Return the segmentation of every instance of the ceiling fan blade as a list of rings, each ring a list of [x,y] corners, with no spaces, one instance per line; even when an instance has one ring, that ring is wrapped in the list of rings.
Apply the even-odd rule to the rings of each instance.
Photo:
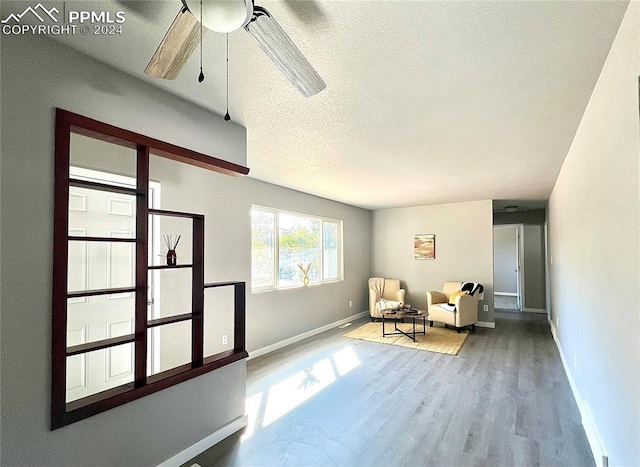
[[[187,8],[184,6],[179,12],[165,35],[147,66],[145,72],[148,76],[172,80],[176,78],[185,64],[192,54],[200,41],[200,24]],[[207,29],[202,27],[202,35],[206,33]]]
[[[326,88],[326,84],[289,37],[267,10],[255,5],[253,19],[244,27],[258,43],[263,50],[291,82],[304,96],[309,97],[314,95]]]

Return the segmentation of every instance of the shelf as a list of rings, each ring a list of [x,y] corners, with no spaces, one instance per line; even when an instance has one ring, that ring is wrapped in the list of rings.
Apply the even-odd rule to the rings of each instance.
[[[233,350],[205,358],[204,287],[205,216],[201,214],[149,208],[149,155],[153,153],[172,160],[233,175],[247,175],[247,168],[181,148],[61,110],[56,108],[55,147],[55,165],[53,247],[53,297],[51,357],[51,429],[57,429],[246,358],[245,342],[246,326],[246,284],[230,282],[209,284],[209,287],[233,286]],[[106,298],[111,294],[128,294],[135,296],[133,329],[127,329],[127,335],[72,346],[68,339],[69,299],[102,295]],[[107,237],[107,232],[96,232],[94,236],[79,237],[79,232],[69,233],[69,194],[73,189],[120,196],[135,201],[135,238]],[[69,290],[69,272],[74,266],[70,261],[69,250],[82,243],[87,242],[83,246],[122,245],[135,250],[135,281],[128,286],[88,290]],[[115,183],[70,175],[70,142],[72,132],[122,146],[135,151],[135,184]],[[66,403],[69,356],[88,355],[124,348],[132,350],[132,382]],[[174,311],[183,314],[148,320],[148,286],[155,273],[149,274],[149,270],[184,269],[191,276],[190,305]],[[190,363],[149,377],[148,348],[153,335],[148,329],[167,329],[160,326],[173,324],[190,329]],[[149,235],[151,224],[160,220],[161,216],[184,220],[191,230],[190,255],[181,256],[182,261],[190,260],[192,264],[165,265],[165,258],[148,256],[153,245]]]
[[[161,265],[149,266],[148,269],[171,269],[190,268],[194,266],[191,264],[181,264],[179,265],[172,265],[174,266],[166,265]]]
[[[137,238],[108,237],[99,237],[77,236],[69,236],[68,239],[70,241],[76,241],[99,242],[114,242],[135,243]]]
[[[67,347],[66,353],[68,357],[76,355],[104,349],[116,346],[134,342],[136,338],[134,334],[126,335],[78,345],[70,347]]]
[[[155,209],[149,209],[148,212],[152,215],[160,215],[173,217],[194,218],[204,218],[204,215],[200,214],[196,214],[174,211],[163,210]]]
[[[210,283],[204,284],[204,288],[214,288],[218,287],[235,286],[241,284],[245,284],[242,282],[235,281],[232,281],[228,282],[224,282]]]
[[[189,313],[151,320],[147,321],[147,327],[150,328],[175,323],[192,319],[192,315],[193,314]]]
[[[112,185],[101,183],[82,180],[74,179],[69,179],[69,186],[94,190],[103,191],[122,194],[136,196],[136,189],[134,188]]]
[[[119,288],[99,289],[82,291],[70,292],[66,293],[68,298],[73,298],[93,296],[112,294],[128,293],[136,291],[136,287],[127,287],[125,288]]]

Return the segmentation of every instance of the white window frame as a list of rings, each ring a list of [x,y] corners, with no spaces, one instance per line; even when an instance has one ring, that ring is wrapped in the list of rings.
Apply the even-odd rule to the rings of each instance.
[[[342,220],[304,213],[279,209],[258,205],[251,205],[251,215],[254,210],[263,212],[273,214],[274,218],[273,232],[274,246],[272,253],[273,263],[273,276],[274,282],[270,285],[255,287],[251,280],[251,292],[256,293],[277,290],[295,289],[305,287],[303,284],[289,285],[279,285],[279,256],[280,252],[279,221],[279,214],[283,214],[320,220],[320,249],[319,268],[318,275],[319,279],[317,282],[309,283],[308,287],[329,283],[339,282],[344,280],[344,275],[343,271],[344,265],[343,224]],[[338,239],[337,250],[337,277],[324,279],[324,257],[325,253],[324,242],[324,222],[337,224],[337,233]],[[251,255],[253,263],[253,251]],[[250,228],[253,229],[253,223]]]

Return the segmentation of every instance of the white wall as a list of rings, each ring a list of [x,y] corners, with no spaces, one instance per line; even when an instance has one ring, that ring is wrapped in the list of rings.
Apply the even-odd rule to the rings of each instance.
[[[639,148],[638,82],[640,55],[638,43],[640,14],[640,2],[631,2],[553,190],[549,203],[549,223],[552,323],[583,418],[583,422],[598,464],[602,453],[607,455],[611,466],[640,466],[640,389],[639,210]]]
[[[246,159],[246,137],[244,128],[226,123],[219,117],[51,41],[24,35],[19,37],[3,36],[1,47],[2,172],[1,279],[1,373],[2,465],[105,465],[156,464],[205,437],[243,414],[245,393],[245,362],[237,363],[53,432],[49,431],[53,210],[54,108],[59,107],[139,132],[244,164]]]
[[[430,290],[441,290],[445,281],[464,280],[482,283],[485,288],[484,301],[479,302],[479,321],[493,322],[493,253],[492,200],[373,211],[372,221],[372,276],[400,279],[406,290],[406,302],[417,307],[426,307],[426,292]],[[414,235],[421,234],[436,234],[436,260],[414,260]],[[484,304],[489,306],[489,312],[481,311]]]

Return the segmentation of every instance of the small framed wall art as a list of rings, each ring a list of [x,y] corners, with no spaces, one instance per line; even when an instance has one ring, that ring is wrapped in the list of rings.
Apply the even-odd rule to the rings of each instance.
[[[435,259],[435,234],[416,234],[414,238],[414,258],[418,260],[429,259]]]

